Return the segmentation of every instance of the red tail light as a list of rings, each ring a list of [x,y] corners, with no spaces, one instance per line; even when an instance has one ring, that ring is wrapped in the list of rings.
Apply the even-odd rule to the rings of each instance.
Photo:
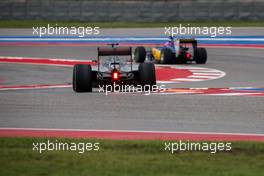
[[[190,53],[186,52],[186,58],[188,61],[191,57]]]
[[[119,79],[119,74],[117,70],[115,68],[112,73],[112,79],[115,81]]]

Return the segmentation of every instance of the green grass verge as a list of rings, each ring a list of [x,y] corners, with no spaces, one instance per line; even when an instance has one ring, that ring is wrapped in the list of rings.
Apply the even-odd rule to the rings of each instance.
[[[156,27],[175,26],[179,26],[179,24],[186,26],[190,23],[190,26],[222,26],[243,27],[263,27],[264,25],[264,21],[180,21],[164,23],[152,22],[148,23],[144,22],[140,23],[120,22],[87,22],[65,21],[52,21],[30,20],[24,21],[22,20],[0,20],[0,28],[30,28],[40,26],[47,26],[47,24],[54,26],[57,24],[59,26],[98,26],[102,28],[147,28]]]
[[[106,175],[111,176],[124,176],[128,175],[135,176],[157,176],[194,175],[209,176],[213,175],[217,176],[230,175],[228,176],[242,175],[261,175],[264,170],[263,164],[264,158],[264,143],[254,143],[248,142],[232,143],[232,152],[221,152],[214,154],[203,152],[181,152],[172,154],[164,151],[164,141],[120,141],[100,140],[78,139],[58,139],[59,142],[100,142],[100,147],[99,151],[86,152],[82,155],[75,151],[47,151],[41,154],[32,150],[33,146],[32,143],[40,142],[44,142],[48,139],[40,138],[0,138],[0,175],[7,176],[19,176],[23,175],[27,176],[46,175],[53,176],[57,175],[70,176],[74,175],[83,176],[89,175],[98,176]]]

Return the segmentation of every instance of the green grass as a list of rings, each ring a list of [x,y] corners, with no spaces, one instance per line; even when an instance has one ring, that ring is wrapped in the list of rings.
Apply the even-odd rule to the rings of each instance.
[[[215,154],[211,154],[206,152],[182,152],[173,154],[164,151],[164,142],[160,141],[116,141],[104,140],[74,139],[58,139],[59,142],[100,142],[100,147],[99,151],[87,152],[83,154],[79,154],[75,151],[47,151],[41,154],[32,150],[33,147],[32,142],[44,142],[48,139],[40,138],[0,138],[0,175],[7,176],[15,176],[26,175],[24,176],[48,175],[52,176],[59,175],[64,176],[71,175],[86,176],[90,175],[97,176],[107,175],[110,176],[124,176],[128,175],[135,176],[153,176],[198,175],[205,176],[210,175],[221,176],[225,175],[234,176],[252,175],[251,176],[263,174],[264,168],[264,143],[249,143],[244,142],[236,143],[232,143],[232,152],[220,152]],[[49,139],[53,141],[56,139]]]
[[[164,23],[152,22],[147,23],[147,22],[138,23],[132,22],[93,22],[89,22],[67,21],[52,21],[32,20],[28,20],[24,21],[20,20],[0,20],[0,28],[29,28],[41,26],[47,26],[47,24],[54,26],[57,24],[59,26],[98,26],[102,28],[147,28],[156,27],[175,26],[179,26],[179,24],[186,25],[190,24],[190,26],[222,26],[243,27],[263,27],[264,25],[264,21],[180,21]]]

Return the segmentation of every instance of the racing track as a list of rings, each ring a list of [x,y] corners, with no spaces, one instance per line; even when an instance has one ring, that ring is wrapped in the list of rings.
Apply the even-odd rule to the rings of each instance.
[[[72,88],[60,88],[56,89],[17,90],[7,91],[0,91],[0,127],[15,128],[44,128],[67,129],[132,130],[155,131],[215,132],[224,133],[243,133],[264,134],[264,102],[263,97],[255,96],[220,96],[198,95],[154,95],[144,96],[140,94],[112,94],[108,96],[96,93],[78,94],[73,93]],[[263,87],[264,83],[263,74],[264,76],[264,67],[263,49],[247,49],[208,48],[209,62],[202,67],[218,69],[225,72],[226,76],[222,78],[208,81],[194,82],[175,84],[169,84],[168,87],[173,87],[177,88],[206,87],[220,88],[225,87]],[[72,69],[61,67],[32,65],[10,64],[2,63],[0,66],[0,85],[60,84],[71,82]],[[8,47],[0,46],[0,56],[60,58],[71,59],[90,59],[96,56],[95,47],[69,46],[65,47],[61,46],[10,46]]]

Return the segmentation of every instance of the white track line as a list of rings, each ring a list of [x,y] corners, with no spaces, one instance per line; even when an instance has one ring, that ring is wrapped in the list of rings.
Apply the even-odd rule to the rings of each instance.
[[[218,78],[218,76],[211,76],[197,75],[190,75],[192,76],[188,76],[188,78],[199,78],[212,79]]]
[[[178,78],[174,79],[171,80],[173,80],[185,82],[191,82],[204,81],[209,79],[200,79],[196,78],[198,79],[190,78]]]
[[[193,72],[193,75],[200,75],[204,76],[202,75],[207,76],[219,76],[223,73],[217,73],[219,72],[215,73],[206,73],[202,72],[204,73],[198,72]]]
[[[28,86],[20,87],[5,87],[1,88],[0,86],[0,91],[16,90],[27,90],[42,89],[46,89],[61,88],[69,88],[73,86],[71,85],[48,85],[46,86],[36,86],[26,87]]]
[[[111,130],[93,129],[70,129],[46,128],[19,128],[13,127],[15,128],[9,127],[0,127],[0,130],[35,130],[52,131],[82,131],[87,132],[91,131],[104,132],[125,132],[148,133],[165,133],[172,134],[176,133],[181,134],[205,134],[226,135],[235,135],[252,136],[250,135],[257,136],[264,136],[264,134],[256,133],[231,133],[213,132],[201,132],[193,131],[195,132],[187,131],[155,131],[137,130]]]

